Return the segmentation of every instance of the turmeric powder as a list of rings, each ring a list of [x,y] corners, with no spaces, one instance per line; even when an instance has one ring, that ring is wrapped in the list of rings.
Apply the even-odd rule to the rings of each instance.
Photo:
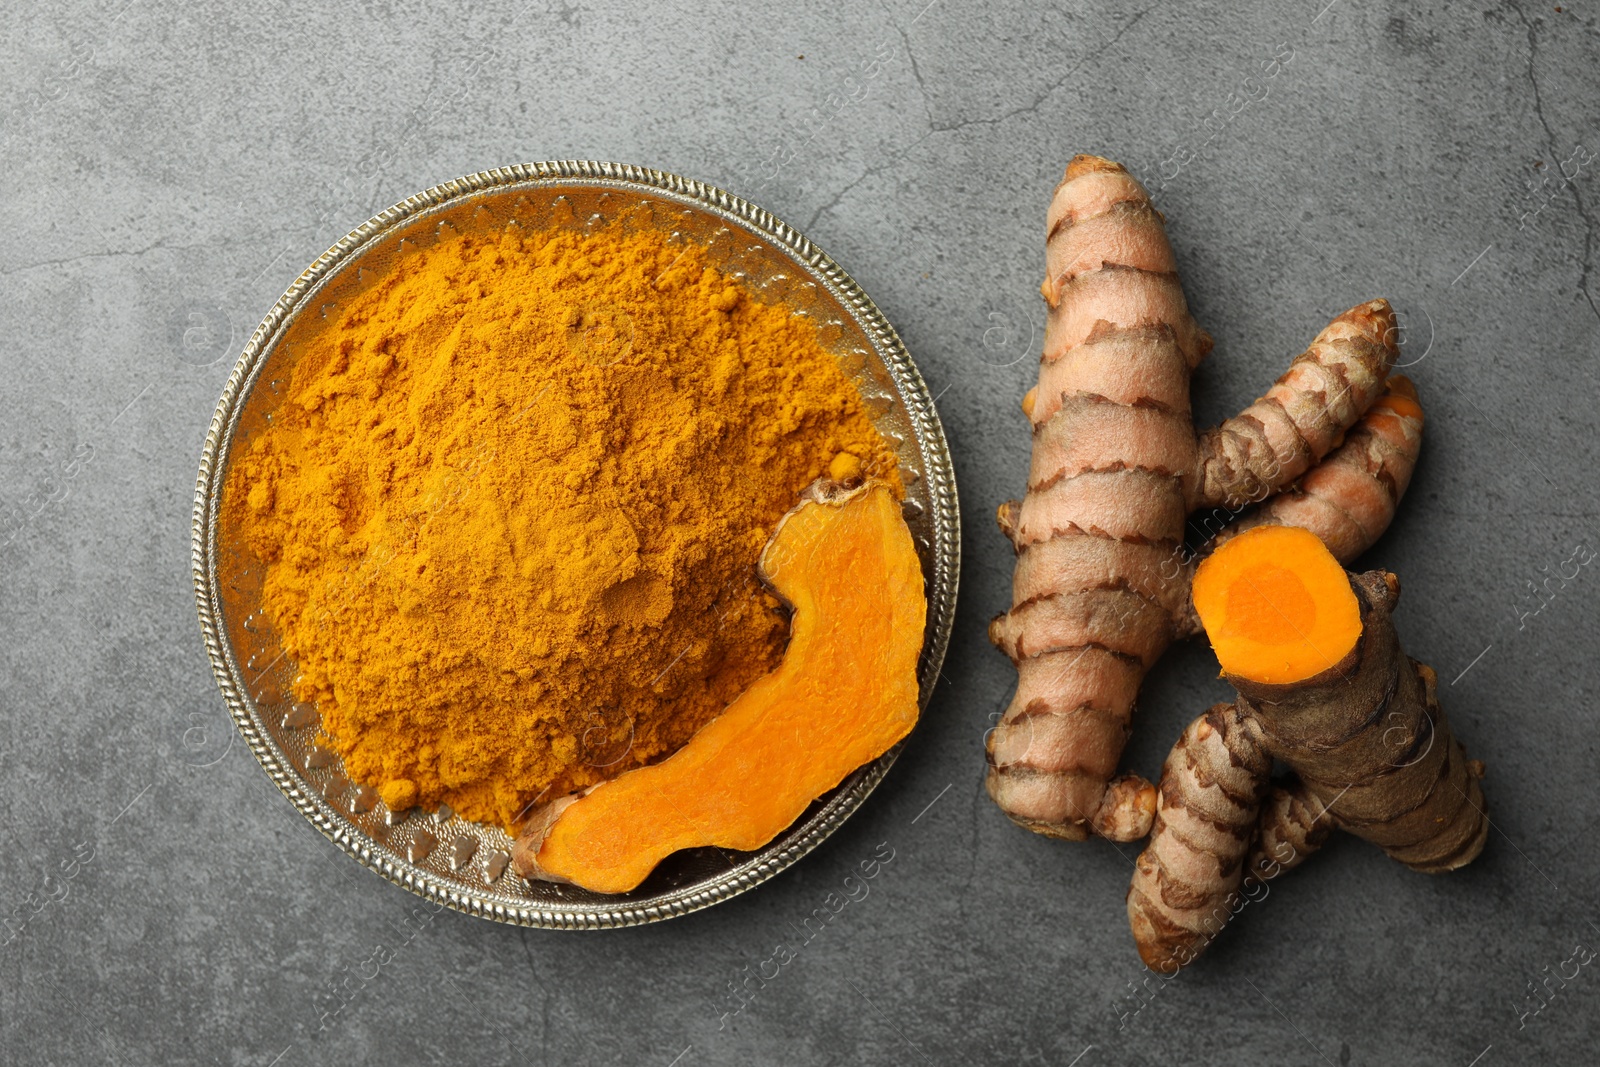
[[[707,262],[701,249],[622,221],[593,232],[446,234],[433,246],[411,249],[298,347],[280,410],[234,460],[223,500],[222,525],[266,565],[261,607],[296,666],[292,695],[319,707],[325,743],[340,753],[350,778],[374,786],[391,808],[448,804],[467,818],[513,828],[528,806],[666,757],[781,659],[788,623],[755,582],[755,565],[772,527],[811,481],[829,470],[887,479],[898,488],[893,455],[865,413],[859,393],[806,320],[761,299]]]

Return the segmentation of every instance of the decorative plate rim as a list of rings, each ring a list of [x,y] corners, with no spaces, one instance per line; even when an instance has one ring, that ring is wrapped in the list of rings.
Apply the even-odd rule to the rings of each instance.
[[[329,817],[274,740],[266,734],[220,625],[216,535],[224,464],[219,463],[260,363],[319,284],[378,237],[417,215],[473,195],[519,184],[557,185],[566,182],[668,193],[756,231],[786,248],[851,311],[891,375],[921,454],[931,514],[933,572],[928,584],[929,622],[925,637],[920,702],[926,712],[953,629],[960,562],[960,530],[953,464],[932,397],[905,346],[880,310],[848,273],[800,232],[761,207],[714,186],[660,170],[594,160],[558,160],[493,168],[433,186],[384,210],[335,243],[296,278],[256,328],[231,371],[209,425],[199,466],[191,526],[191,569],[200,627],[211,668],[235,725],[271,780],[321,833],[366,866],[413,893],[465,913],[516,925],[560,929],[591,929],[638,925],[683,915],[733,897],[769,879],[814,849],[862,804],[895,762],[903,742],[846,778],[822,806],[733,870],[661,893],[653,902],[574,901],[569,904],[513,907],[466,892],[416,863],[392,860],[370,837]]]

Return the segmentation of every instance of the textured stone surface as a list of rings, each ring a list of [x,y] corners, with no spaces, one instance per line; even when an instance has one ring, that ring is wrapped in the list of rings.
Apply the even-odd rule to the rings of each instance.
[[[1600,962],[1529,995],[1582,945],[1599,949],[1600,802],[1593,786],[1597,568],[1531,594],[1597,531],[1595,206],[1600,202],[1600,40],[1590,8],[1392,3],[1039,4],[901,0],[825,14],[796,5],[723,5],[711,16],[634,4],[266,6],[36,4],[8,19],[0,72],[6,219],[0,246],[0,907],[23,927],[0,951],[0,1061],[258,1064],[353,1062],[730,1063],[1589,1063],[1600,1004]],[[894,773],[868,805],[817,853],[762,889],[698,915],[649,928],[580,935],[514,929],[427,908],[342,855],[295,814],[233,735],[200,648],[188,575],[188,527],[196,461],[215,399],[248,332],[301,267],[366,216],[426,185],[501,163],[566,156],[640,162],[726,185],[800,226],[856,276],[898,325],[940,401],[968,516],[961,616],[940,692]],[[1043,208],[1066,159],[1080,149],[1122,157],[1157,187],[1197,315],[1219,342],[1196,387],[1202,415],[1215,418],[1250,400],[1335,311],[1375,294],[1391,296],[1411,329],[1405,352],[1430,414],[1424,458],[1399,522],[1368,558],[1405,578],[1398,622],[1410,653],[1437,666],[1456,732],[1486,762],[1494,831],[1482,860],[1449,878],[1418,877],[1354,840],[1341,840],[1248,908],[1193,972],[1144,992],[1122,909],[1133,849],[1054,843],[1010,827],[981,792],[981,738],[1013,675],[984,639],[986,618],[1006,605],[1011,559],[989,516],[1022,482],[1029,440],[1016,406],[1039,346]],[[1177,648],[1148,685],[1131,764],[1151,774],[1184,723],[1225,693],[1206,650]],[[768,957],[881,841],[894,860],[724,1028],[727,987]]]

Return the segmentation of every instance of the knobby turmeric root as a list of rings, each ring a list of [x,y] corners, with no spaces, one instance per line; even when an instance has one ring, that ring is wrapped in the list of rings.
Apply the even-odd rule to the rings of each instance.
[[[926,609],[920,563],[899,506],[889,487],[871,481],[853,488],[827,481],[817,483],[776,528],[760,560],[761,575],[793,609],[790,640],[779,668],[758,680],[671,757],[535,810],[514,844],[513,863],[523,877],[574,883],[597,892],[620,893],[635,888],[666,855],[683,848],[712,845],[739,850],[759,849],[796,820],[810,802],[905,737],[919,716],[917,664],[922,644]]]
[[[1304,860],[1338,827],[1366,839],[1415,870],[1434,874],[1463,866],[1481,853],[1489,826],[1479,783],[1484,765],[1467,759],[1437,700],[1435,671],[1404,656],[1390,617],[1400,594],[1396,576],[1378,571],[1349,576],[1315,534],[1293,527],[1261,526],[1236,536],[1201,563],[1194,581],[1194,604],[1238,700],[1215,706],[1190,726],[1165,763],[1151,839],[1138,860],[1126,904],[1139,953],[1149,967],[1168,974],[1196,958],[1246,900],[1240,886],[1258,887]],[[1274,758],[1289,766],[1295,777],[1273,787],[1269,779]]]
[[[1212,541],[1212,549],[1244,531],[1263,525],[1299,526],[1316,534],[1340,562],[1349,563],[1376,542],[1387,527],[1410,480],[1419,452],[1424,419],[1414,385],[1401,374],[1389,378],[1386,392],[1346,434],[1343,445],[1303,475],[1297,486],[1280,493],[1237,521],[1223,528]]]
[[[1027,496],[1001,506],[998,521],[1017,551],[1012,608],[992,623],[989,636],[1018,665],[1018,688],[999,725],[988,737],[988,792],[1015,823],[1054,837],[1134,840],[1147,834],[1155,808],[1155,787],[1135,774],[1115,778],[1142,677],[1174,639],[1198,632],[1190,603],[1192,564],[1184,549],[1186,519],[1197,508],[1237,510],[1266,502],[1247,522],[1303,525],[1327,541],[1342,562],[1352,560],[1382,535],[1408,482],[1421,444],[1422,414],[1409,381],[1386,377],[1397,355],[1393,311],[1378,299],[1338,315],[1262,399],[1219,427],[1196,436],[1190,408],[1189,377],[1213,345],[1188,311],[1162,218],[1142,186],[1117,163],[1082,154],[1072,161],[1049,209],[1045,298],[1050,308],[1038,383],[1022,403],[1035,433]]]

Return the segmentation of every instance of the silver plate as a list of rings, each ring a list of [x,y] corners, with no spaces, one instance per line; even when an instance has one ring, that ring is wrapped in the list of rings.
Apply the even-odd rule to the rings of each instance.
[[[506,865],[510,840],[502,829],[472,823],[448,812],[390,812],[371,790],[350,783],[336,754],[315,747],[317,709],[295,703],[287,688],[293,673],[276,636],[258,609],[263,569],[238,546],[219,544],[218,511],[233,448],[267,426],[288,375],[297,335],[367,280],[406,244],[435,241],[442,225],[459,232],[506,226],[591,228],[627,211],[707,248],[709,262],[816,322],[821,339],[856,381],[879,430],[895,446],[907,484],[905,512],[919,550],[928,594],[928,620],[919,668],[922,708],[926,710],[952,630],[959,565],[959,525],[953,468],[933,401],[902,343],[876,306],[845,272],[801,234],[760,208],[711,186],[659,171],[594,161],[560,161],[507,167],[463,177],[409,198],[371,219],[327,251],[296,279],[257,328],[232,371],[211,422],[199,469],[192,529],[192,566],[201,628],[213,671],[238,729],[272,780],[318,829],[359,861],[407,889],[461,911],[509,923],[549,928],[600,928],[647,923],[697,910],[742,892],[775,875],[814,848],[863,802],[893,764],[900,746],[858,770],[811,806],[790,828],[758,852],[691,849],[668,858],[637,891],[615,896],[518,878]]]

